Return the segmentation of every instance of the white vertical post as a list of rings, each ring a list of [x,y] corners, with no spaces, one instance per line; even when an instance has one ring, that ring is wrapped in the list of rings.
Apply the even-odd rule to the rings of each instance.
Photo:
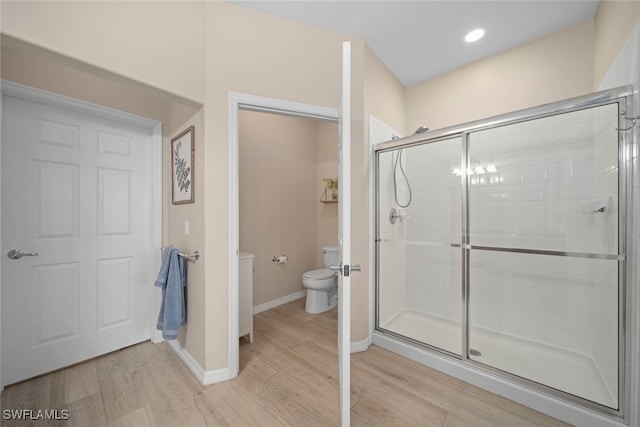
[[[351,258],[351,208],[350,204],[351,198],[350,168],[351,120],[350,86],[351,72],[351,42],[343,42],[342,83],[339,126],[340,130],[339,151],[339,234],[340,256],[343,268],[342,272],[338,277],[338,344],[340,395],[340,412],[341,426],[346,427],[350,426],[350,331],[351,323],[350,319],[351,303],[350,278]]]

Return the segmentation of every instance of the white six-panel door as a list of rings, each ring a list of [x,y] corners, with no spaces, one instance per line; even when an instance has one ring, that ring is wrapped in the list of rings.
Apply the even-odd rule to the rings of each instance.
[[[149,129],[134,126],[8,96],[3,97],[2,183],[3,361],[4,383],[9,384],[121,348],[150,338],[149,289],[148,267],[151,229],[150,146],[152,139]],[[6,256],[12,248],[37,255],[11,259]]]

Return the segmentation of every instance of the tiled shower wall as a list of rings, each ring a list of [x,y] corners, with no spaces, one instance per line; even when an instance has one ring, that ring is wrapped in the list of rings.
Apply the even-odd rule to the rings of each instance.
[[[461,155],[461,141],[460,137],[405,149],[406,169],[413,193],[413,202],[405,211],[410,217],[407,221],[406,243],[407,249],[407,308],[427,313],[459,322],[461,317],[461,249],[450,247],[450,244],[461,244],[462,208],[462,199],[461,178],[451,172],[460,167]]]
[[[628,293],[627,297],[630,322],[629,334],[631,338],[630,347],[630,373],[627,377],[630,381],[631,400],[630,409],[630,425],[640,426],[640,270],[638,265],[640,258],[640,160],[639,156],[640,126],[636,125],[634,129],[626,135],[633,143],[630,155],[630,166],[632,170],[632,183],[628,191],[628,199],[632,204],[632,215],[627,219],[628,235],[628,251],[627,258],[631,266],[631,272],[629,276]],[[603,90],[631,84],[635,94],[633,98],[631,116],[638,116],[640,112],[640,97],[637,93],[640,89],[640,24],[636,24],[625,44],[618,54],[613,64],[600,84],[597,90]]]
[[[406,230],[406,221],[398,221],[393,225],[389,220],[389,212],[391,208],[396,206],[394,194],[393,169],[396,152],[386,152],[379,155],[378,175],[379,209],[380,220],[378,226],[379,262],[377,263],[379,283],[385,284],[379,287],[379,322],[382,326],[400,312],[407,304],[406,274],[409,269],[406,268],[406,246],[404,242]],[[406,187],[398,188],[398,196],[400,200],[405,200],[408,195]]]
[[[470,134],[469,208],[471,244],[476,245],[603,254],[617,254],[617,105],[551,117]],[[617,261],[494,252],[472,250],[470,257],[470,321],[472,326],[482,327],[593,356],[613,391],[617,385]],[[459,138],[405,149],[406,169],[413,192],[413,202],[404,212],[411,217],[406,220],[407,282],[405,307],[459,321],[461,304],[461,272],[460,249],[445,246],[461,241],[461,195],[460,168],[461,146]]]
[[[478,245],[569,252],[607,254],[617,254],[617,105],[546,118],[472,134],[470,142],[470,158],[471,170],[493,164],[498,172],[471,175],[469,192],[470,206],[470,243]],[[604,348],[617,350],[617,262],[536,255],[511,255],[471,251],[471,321],[473,325],[492,329],[593,355]]]
[[[494,167],[497,172],[471,175],[469,189],[471,244],[478,245],[593,253],[617,253],[617,212],[613,207],[617,205],[617,105],[612,105],[544,118],[470,134],[470,170]],[[603,206],[607,212],[596,212]]]

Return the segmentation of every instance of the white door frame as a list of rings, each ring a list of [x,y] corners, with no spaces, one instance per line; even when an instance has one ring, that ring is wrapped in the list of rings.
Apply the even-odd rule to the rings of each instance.
[[[162,237],[162,122],[58,94],[0,79],[0,101],[6,96],[10,96],[56,107],[68,109],[79,113],[88,114],[115,121],[149,129],[151,133],[150,156],[150,182],[151,192],[149,200],[151,209],[149,245],[150,255],[147,276],[149,282],[150,338],[153,342],[160,342],[162,339],[160,331],[155,331],[156,315],[159,309],[159,290],[154,287],[154,279],[160,266]],[[0,390],[4,389],[4,378],[2,374],[2,314],[1,310],[2,294],[2,274],[0,266]],[[0,187],[1,183],[1,162],[0,164]],[[2,225],[0,216],[0,230]]]
[[[338,232],[340,270],[338,276],[338,360],[339,382],[340,423],[341,427],[350,427],[350,403],[351,383],[350,379],[351,327],[351,271],[361,271],[360,267],[356,270],[351,260],[351,132],[351,42],[343,42],[340,109],[340,118],[338,164],[338,176],[340,181],[339,196],[340,200],[338,212],[339,223]]]
[[[228,352],[228,359],[229,379],[237,377],[239,370],[239,343],[238,339],[239,327],[239,169],[239,109],[284,115],[294,117],[339,122],[339,109],[323,107],[283,100],[234,92],[229,92],[229,142],[228,209]]]

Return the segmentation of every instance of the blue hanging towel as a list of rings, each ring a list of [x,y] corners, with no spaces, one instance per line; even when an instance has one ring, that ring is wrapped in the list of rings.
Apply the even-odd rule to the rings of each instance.
[[[186,323],[185,293],[186,279],[186,272],[183,258],[179,256],[179,250],[172,246],[165,249],[162,265],[157,279],[154,285],[162,288],[162,301],[157,323],[157,329],[162,331],[164,340],[175,340],[182,325]]]

